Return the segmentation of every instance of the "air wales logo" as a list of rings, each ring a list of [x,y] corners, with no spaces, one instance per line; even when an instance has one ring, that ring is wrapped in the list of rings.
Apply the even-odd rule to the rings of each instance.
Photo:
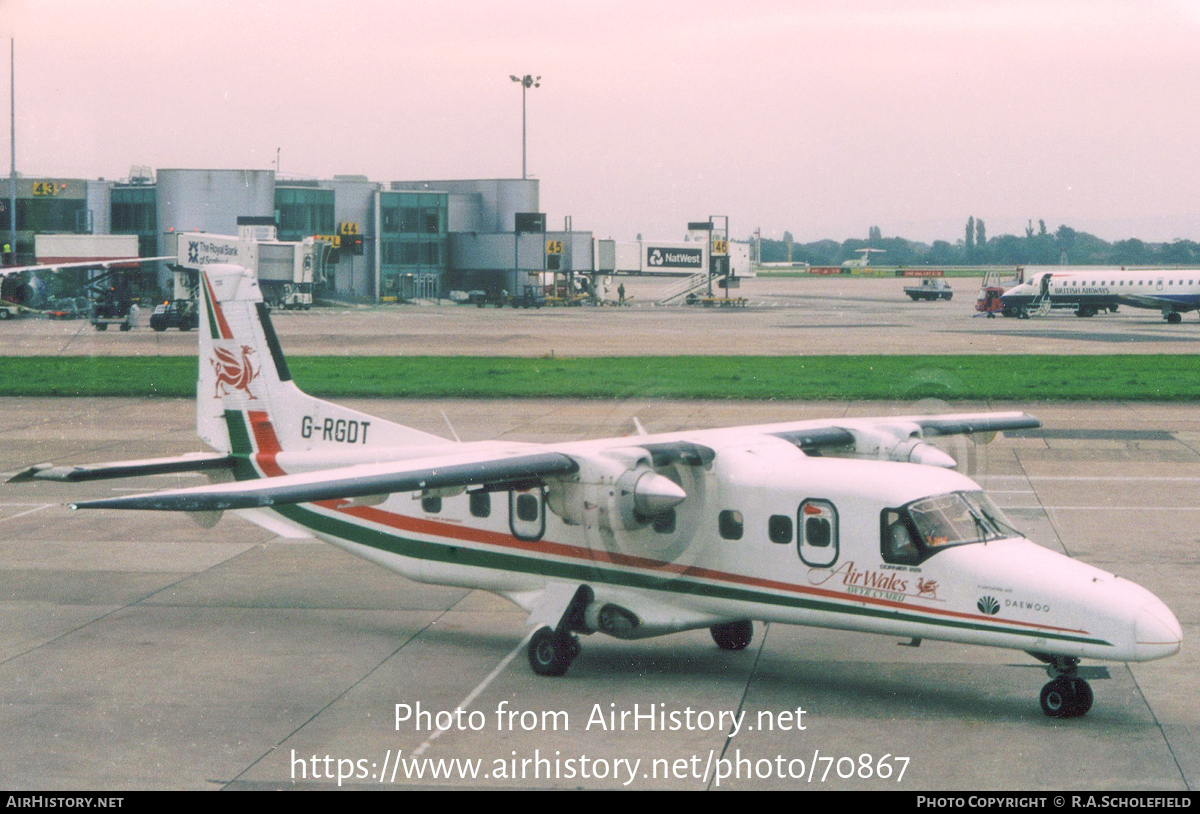
[[[977,602],[977,607],[980,612],[989,615],[993,615],[997,614],[1000,608],[999,602],[994,598],[990,596],[982,596]]]

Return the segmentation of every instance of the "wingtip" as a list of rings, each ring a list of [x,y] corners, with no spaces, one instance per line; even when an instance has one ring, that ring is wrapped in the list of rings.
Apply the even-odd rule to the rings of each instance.
[[[45,463],[35,465],[27,468],[16,473],[5,482],[8,483],[19,483],[28,482],[34,480],[39,472],[52,468],[53,464]]]

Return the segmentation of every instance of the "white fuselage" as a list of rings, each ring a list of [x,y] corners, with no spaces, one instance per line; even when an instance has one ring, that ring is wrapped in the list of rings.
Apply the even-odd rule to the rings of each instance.
[[[1026,282],[1005,291],[1001,298],[1006,308],[1026,308],[1047,299],[1055,306],[1070,306],[1082,310],[1099,310],[1121,305],[1180,313],[1200,309],[1200,269],[1160,270],[1108,270],[1053,272],[1040,272]]]
[[[553,450],[592,460],[646,443],[688,441],[716,452],[708,466],[673,465],[664,470],[689,495],[670,516],[627,528],[618,519],[618,486],[603,471],[587,472],[526,492],[393,494],[366,501],[327,501],[273,509],[287,520],[336,545],[415,580],[490,590],[531,608],[537,595],[554,582],[590,585],[597,606],[611,605],[630,613],[637,625],[613,634],[638,638],[745,618],[997,646],[1053,655],[1141,661],[1176,653],[1182,638],[1178,623],[1164,604],[1140,586],[1016,536],[947,547],[915,563],[889,562],[883,553],[883,513],[933,495],[980,491],[973,481],[952,471],[914,464],[809,456],[788,442],[748,427],[549,445],[510,445],[514,451]],[[317,466],[318,455],[282,452],[253,458],[262,475],[292,474]],[[824,546],[810,547],[801,539],[807,512],[833,532]],[[494,450],[498,443],[456,445],[455,451],[469,456],[477,445]],[[331,465],[328,455],[320,455],[320,469]],[[373,460],[389,457],[377,448]],[[396,457],[412,458],[411,448]]]

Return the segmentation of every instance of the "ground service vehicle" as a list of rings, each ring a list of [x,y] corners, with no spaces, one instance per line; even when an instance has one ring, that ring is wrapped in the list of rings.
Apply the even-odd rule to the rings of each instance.
[[[187,300],[176,300],[171,302],[161,304],[156,306],[149,320],[150,327],[156,331],[161,332],[171,328],[177,328],[182,331],[188,331],[199,327],[199,315],[194,302]]]
[[[904,286],[904,292],[914,301],[952,300],[953,291],[949,282],[942,278],[922,278],[917,286]]]

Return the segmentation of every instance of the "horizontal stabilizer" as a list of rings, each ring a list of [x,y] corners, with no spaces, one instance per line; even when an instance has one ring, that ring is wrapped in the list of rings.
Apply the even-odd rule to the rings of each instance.
[[[216,511],[243,509],[460,486],[527,488],[543,477],[570,474],[578,471],[578,464],[565,454],[549,452],[520,455],[505,454],[454,463],[429,464],[429,459],[381,464],[367,464],[252,481],[158,492],[82,502],[70,507],[83,509],[131,509],[173,511]]]
[[[14,475],[8,482],[13,483],[41,480],[72,482],[188,472],[196,472],[232,468],[234,457],[218,453],[192,453],[176,457],[121,461],[91,464],[57,466],[46,463],[33,466]]]

